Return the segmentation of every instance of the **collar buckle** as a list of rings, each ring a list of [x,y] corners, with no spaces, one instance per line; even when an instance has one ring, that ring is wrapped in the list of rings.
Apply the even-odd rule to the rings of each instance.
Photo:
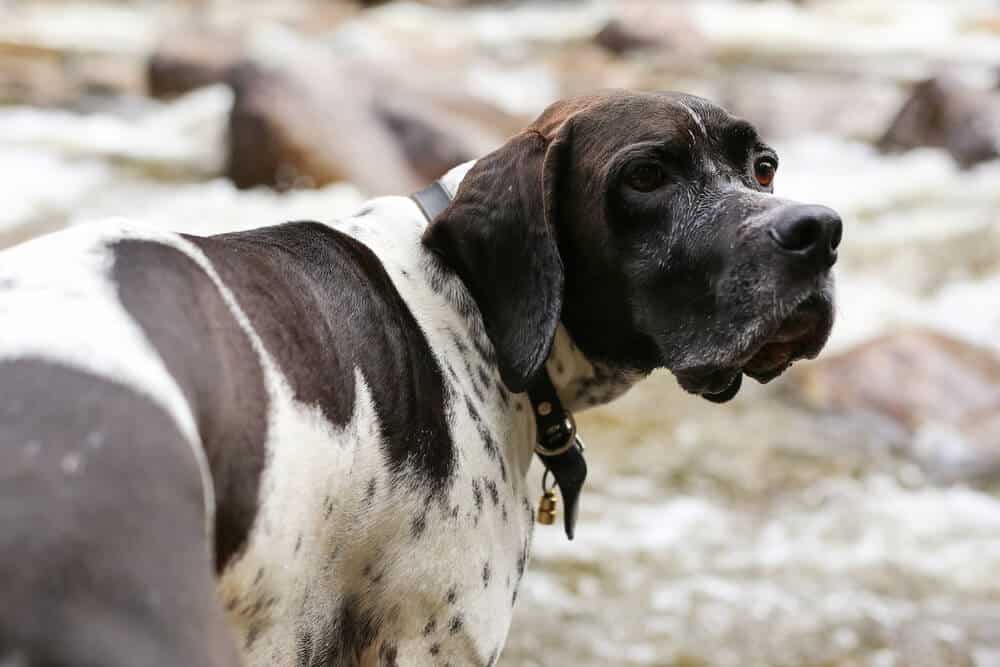
[[[556,456],[564,453],[579,443],[581,450],[585,449],[577,436],[577,428],[575,420],[570,412],[564,412],[562,421],[545,427],[544,431],[539,429],[538,438],[534,447],[534,451],[541,456]]]

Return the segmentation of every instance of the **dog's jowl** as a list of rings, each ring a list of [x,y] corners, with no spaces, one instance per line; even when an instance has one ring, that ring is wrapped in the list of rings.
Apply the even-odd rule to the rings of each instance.
[[[842,225],[833,210],[780,199],[771,194],[779,159],[750,126],[700,98],[671,94],[613,92],[559,102],[492,154],[453,170],[440,181],[451,202],[429,222],[409,196],[374,199],[352,218],[325,223],[299,222],[214,237],[181,236],[120,222],[75,228],[4,251],[0,262],[0,664],[53,665],[494,665],[502,649],[530,552],[534,491],[524,482],[537,439],[531,390],[545,377],[568,412],[610,401],[657,367],[671,370],[685,389],[717,402],[735,397],[745,375],[766,383],[798,359],[818,354],[832,326],[832,277]]]

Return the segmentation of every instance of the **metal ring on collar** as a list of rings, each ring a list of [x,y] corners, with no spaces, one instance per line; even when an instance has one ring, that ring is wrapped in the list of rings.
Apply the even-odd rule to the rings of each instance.
[[[565,424],[569,432],[565,443],[557,448],[551,449],[544,447],[540,442],[536,443],[534,448],[535,452],[542,456],[552,457],[564,453],[573,447],[576,443],[576,424],[572,414],[567,412],[565,415]]]

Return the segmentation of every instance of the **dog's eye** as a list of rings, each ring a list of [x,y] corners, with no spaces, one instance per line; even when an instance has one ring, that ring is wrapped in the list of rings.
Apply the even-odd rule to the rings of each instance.
[[[754,172],[755,178],[760,185],[765,188],[770,187],[774,179],[777,167],[776,163],[771,158],[764,158],[757,161],[754,166]]]
[[[640,192],[650,192],[660,187],[665,182],[665,175],[662,168],[657,163],[641,163],[629,170],[626,178],[626,182],[629,187]]]

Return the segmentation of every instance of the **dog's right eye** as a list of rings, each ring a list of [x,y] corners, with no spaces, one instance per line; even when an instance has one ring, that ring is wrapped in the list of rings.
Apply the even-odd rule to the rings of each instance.
[[[664,184],[665,180],[665,174],[661,166],[655,163],[650,162],[648,163],[640,163],[631,168],[627,173],[626,178],[626,184],[631,188],[640,192],[650,192],[658,188]]]

